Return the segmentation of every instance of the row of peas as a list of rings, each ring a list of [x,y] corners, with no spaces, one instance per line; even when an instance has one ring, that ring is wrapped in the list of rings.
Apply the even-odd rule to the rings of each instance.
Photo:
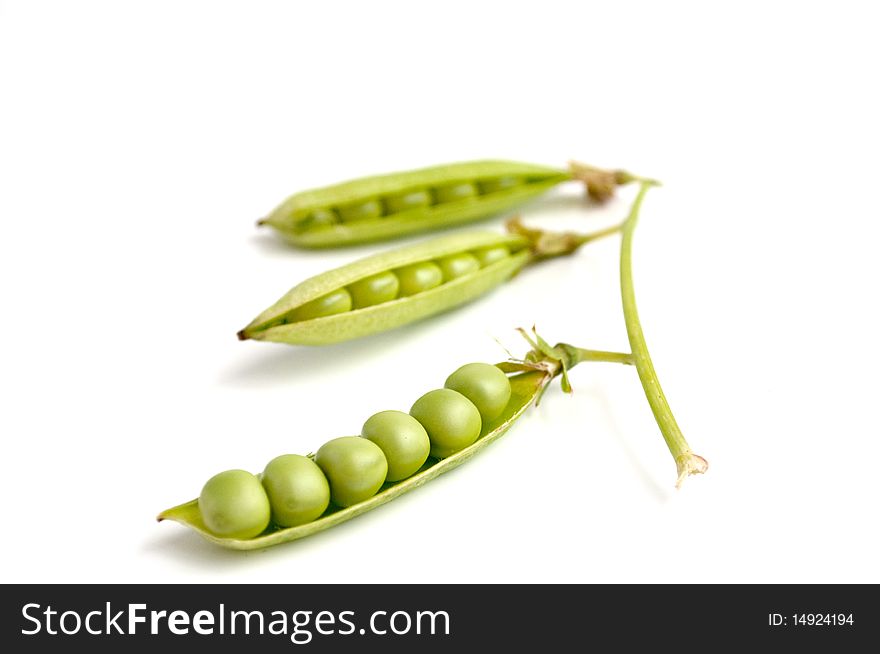
[[[504,176],[475,182],[458,182],[433,188],[409,190],[401,194],[385,196],[355,203],[317,209],[309,214],[302,223],[311,227],[374,219],[435,205],[465,200],[475,197],[503,191],[527,182],[525,178],[514,176]]]
[[[469,252],[460,252],[435,260],[423,261],[373,275],[333,291],[300,306],[283,315],[277,324],[297,322],[342,313],[391,301],[401,297],[408,297],[437,287],[444,283],[469,274],[510,256],[509,247],[502,245],[495,245]]]
[[[448,377],[443,388],[430,391],[419,398],[407,413],[391,410],[377,412],[364,423],[360,436],[340,437],[329,441],[319,448],[313,459],[295,454],[286,454],[269,461],[260,477],[243,470],[230,470],[214,475],[204,486],[197,501],[204,525],[217,536],[242,539],[254,538],[272,523],[282,528],[305,524],[322,516],[331,502],[340,507],[352,506],[375,495],[385,482],[401,481],[415,474],[431,456],[441,460],[476,442],[485,426],[502,414],[511,397],[511,385],[505,373],[495,366],[484,363],[470,363],[461,367]]]

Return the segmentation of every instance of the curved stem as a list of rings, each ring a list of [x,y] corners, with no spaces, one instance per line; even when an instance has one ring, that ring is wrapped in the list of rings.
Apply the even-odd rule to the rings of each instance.
[[[708,466],[706,460],[693,453],[679,427],[665,397],[648,351],[637,310],[632,275],[632,243],[642,201],[648,189],[654,184],[650,181],[643,181],[629,215],[623,224],[620,263],[620,277],[623,312],[634,364],[636,368],[649,404],[668,447],[676,463],[678,475],[676,487],[690,474],[704,473]]]

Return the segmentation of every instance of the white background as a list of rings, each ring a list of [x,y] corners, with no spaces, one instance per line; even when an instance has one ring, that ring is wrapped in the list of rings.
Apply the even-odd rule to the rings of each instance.
[[[0,579],[7,582],[880,582],[878,525],[878,193],[877,19],[864,2],[446,2],[428,3],[0,2],[0,212],[2,501]],[[235,332],[299,280],[387,245],[318,253],[295,251],[253,223],[291,192],[363,175],[473,158],[507,158],[562,166],[570,157],[658,177],[665,186],[648,194],[635,244],[636,289],[646,335],[668,398],[692,447],[710,461],[710,471],[674,491],[674,467],[631,368],[585,364],[572,373],[573,397],[554,389],[498,443],[466,465],[381,509],[303,541],[245,555],[218,549],[177,524],[153,521],[159,510],[195,497],[208,476],[233,466],[258,471],[277,453],[311,451],[329,438],[358,432],[364,419],[380,409],[404,409],[463,362],[506,358],[496,339],[518,354],[525,352],[513,328],[536,323],[545,337],[593,348],[626,349],[617,285],[618,238],[611,238],[573,257],[536,267],[481,301],[437,319],[362,341],[318,349],[236,341]],[[585,206],[573,184],[525,211],[531,224],[589,230],[624,217],[633,188],[603,209]]]

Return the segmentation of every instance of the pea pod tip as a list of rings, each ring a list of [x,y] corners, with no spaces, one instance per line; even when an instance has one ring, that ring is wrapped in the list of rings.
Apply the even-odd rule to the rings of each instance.
[[[243,329],[238,331],[236,335],[238,339],[238,340],[243,341],[248,340],[251,338],[250,337],[247,333],[247,329]]]

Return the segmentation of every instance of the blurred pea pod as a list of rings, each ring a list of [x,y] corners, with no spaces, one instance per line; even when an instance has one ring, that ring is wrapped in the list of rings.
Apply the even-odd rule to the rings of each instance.
[[[328,248],[390,239],[410,234],[455,226],[489,217],[514,208],[564,182],[574,180],[583,182],[590,197],[600,202],[612,197],[615,186],[634,181],[635,177],[623,171],[607,171],[572,161],[566,169],[509,161],[471,161],[367,177],[297,193],[291,196],[257,224],[273,227],[284,239],[297,246],[311,248]]]

